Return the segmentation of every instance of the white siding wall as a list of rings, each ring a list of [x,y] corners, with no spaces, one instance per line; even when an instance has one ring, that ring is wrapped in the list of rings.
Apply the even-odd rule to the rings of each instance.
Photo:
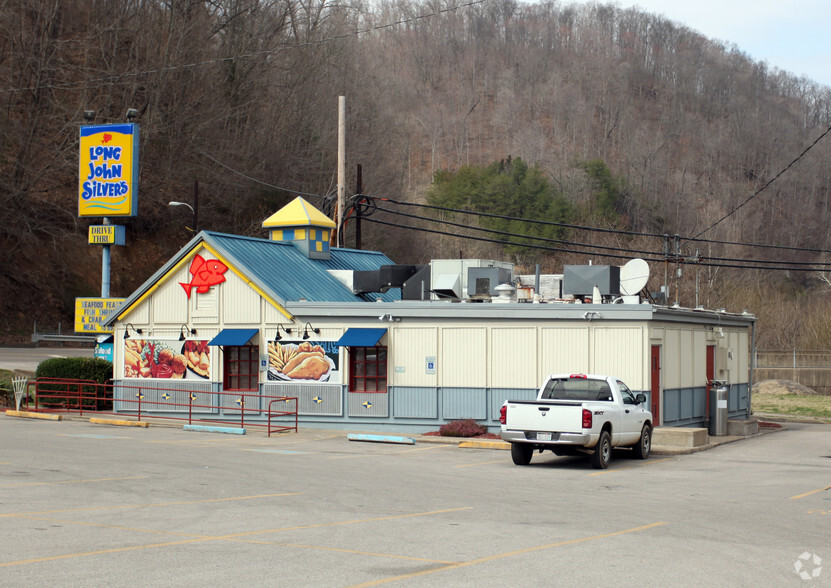
[[[589,355],[589,341],[588,330],[585,325],[569,327],[540,327],[540,366],[535,387],[540,385],[541,381],[548,375],[558,373],[586,373],[590,372]]]
[[[438,360],[438,329],[434,327],[401,327],[394,330],[394,344],[390,348],[391,355],[388,368],[391,384],[398,386],[412,386],[435,387],[438,381],[438,373],[442,368],[442,364],[437,361],[436,374],[427,374],[426,364],[428,356]]]
[[[665,344],[663,350],[663,364],[662,368],[663,386],[664,390],[681,388],[680,371],[680,365],[681,357],[679,331],[675,328],[666,327],[665,330]]]
[[[699,329],[694,332],[694,355],[693,359],[694,365],[694,374],[693,387],[704,387],[707,385],[706,364],[706,350],[707,344],[706,337],[706,333],[703,329]]]
[[[591,332],[593,344],[591,372],[618,377],[634,390],[645,390],[648,386],[648,375],[649,359],[647,347],[647,343],[644,338],[644,327],[639,326],[631,327],[593,327]]]
[[[227,328],[237,325],[259,324],[261,320],[260,295],[235,273],[230,270],[225,273],[226,281],[211,290],[219,290],[221,300],[223,323]]]
[[[695,364],[694,360],[696,352],[700,353],[700,351],[693,348],[693,329],[685,328],[678,329],[679,337],[679,368],[680,372],[679,385],[682,388],[690,388],[694,386],[696,381]]]
[[[441,354],[439,361],[440,385],[446,387],[482,388],[487,387],[487,329],[483,327],[447,327],[442,329]]]
[[[493,388],[537,388],[540,383],[537,367],[537,329],[533,327],[518,328],[497,327],[490,329],[490,357],[489,365],[490,371],[489,386]]]

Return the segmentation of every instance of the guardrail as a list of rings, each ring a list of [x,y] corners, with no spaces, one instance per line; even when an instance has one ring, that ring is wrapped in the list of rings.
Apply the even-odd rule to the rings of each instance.
[[[43,413],[76,412],[81,416],[85,413],[118,415],[120,417],[133,416],[139,421],[148,418],[201,423],[234,424],[265,427],[269,437],[273,432],[298,431],[297,397],[267,396],[256,392],[187,390],[149,386],[140,386],[108,383],[100,384],[90,380],[47,378],[42,377],[28,382],[21,409]],[[287,404],[293,403],[293,410],[274,410],[273,405],[279,402]],[[266,408],[258,408],[261,401]]]
[[[69,333],[65,334],[61,332],[61,322],[58,323],[58,333],[39,333],[37,330],[37,324],[35,321],[33,329],[33,332],[31,336],[31,341],[36,344],[42,341],[71,342],[96,343],[98,337],[94,335],[77,335],[73,333]]]

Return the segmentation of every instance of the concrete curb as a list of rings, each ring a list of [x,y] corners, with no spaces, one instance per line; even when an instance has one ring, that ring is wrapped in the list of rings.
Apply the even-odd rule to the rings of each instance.
[[[242,428],[238,428],[215,426],[196,425],[190,424],[183,425],[183,430],[188,431],[220,433],[229,434],[246,435],[246,429]]]
[[[117,420],[100,418],[98,417],[93,417],[89,419],[89,424],[97,424],[117,426],[125,426],[149,428],[149,423],[142,421]]]
[[[54,414],[46,414],[12,410],[6,410],[5,412],[7,416],[23,418],[46,420],[55,421],[59,421],[63,420],[63,416]]]
[[[348,434],[346,438],[350,441],[377,442],[382,443],[405,444],[409,444],[411,445],[416,443],[416,439],[409,437],[398,436],[367,434]]]

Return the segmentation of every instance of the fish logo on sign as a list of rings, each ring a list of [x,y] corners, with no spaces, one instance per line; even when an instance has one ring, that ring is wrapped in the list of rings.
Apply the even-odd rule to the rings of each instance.
[[[221,283],[225,281],[224,273],[229,269],[225,264],[217,260],[206,260],[201,256],[197,254],[193,259],[190,266],[189,271],[192,276],[191,281],[187,283],[180,282],[186,293],[189,299],[192,289],[196,288],[196,292],[200,294],[204,294],[208,292],[210,287]]]

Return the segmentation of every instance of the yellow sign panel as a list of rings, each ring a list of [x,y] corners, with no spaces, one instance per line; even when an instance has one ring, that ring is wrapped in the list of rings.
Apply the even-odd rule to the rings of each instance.
[[[79,217],[137,216],[138,164],[138,125],[131,123],[87,126],[82,126],[80,132],[79,182]]]
[[[102,324],[109,314],[123,302],[124,298],[76,298],[75,309],[75,332],[84,333],[113,333],[112,328],[105,329]]]
[[[93,225],[89,227],[89,244],[104,244],[125,245],[125,228],[121,225]]]

